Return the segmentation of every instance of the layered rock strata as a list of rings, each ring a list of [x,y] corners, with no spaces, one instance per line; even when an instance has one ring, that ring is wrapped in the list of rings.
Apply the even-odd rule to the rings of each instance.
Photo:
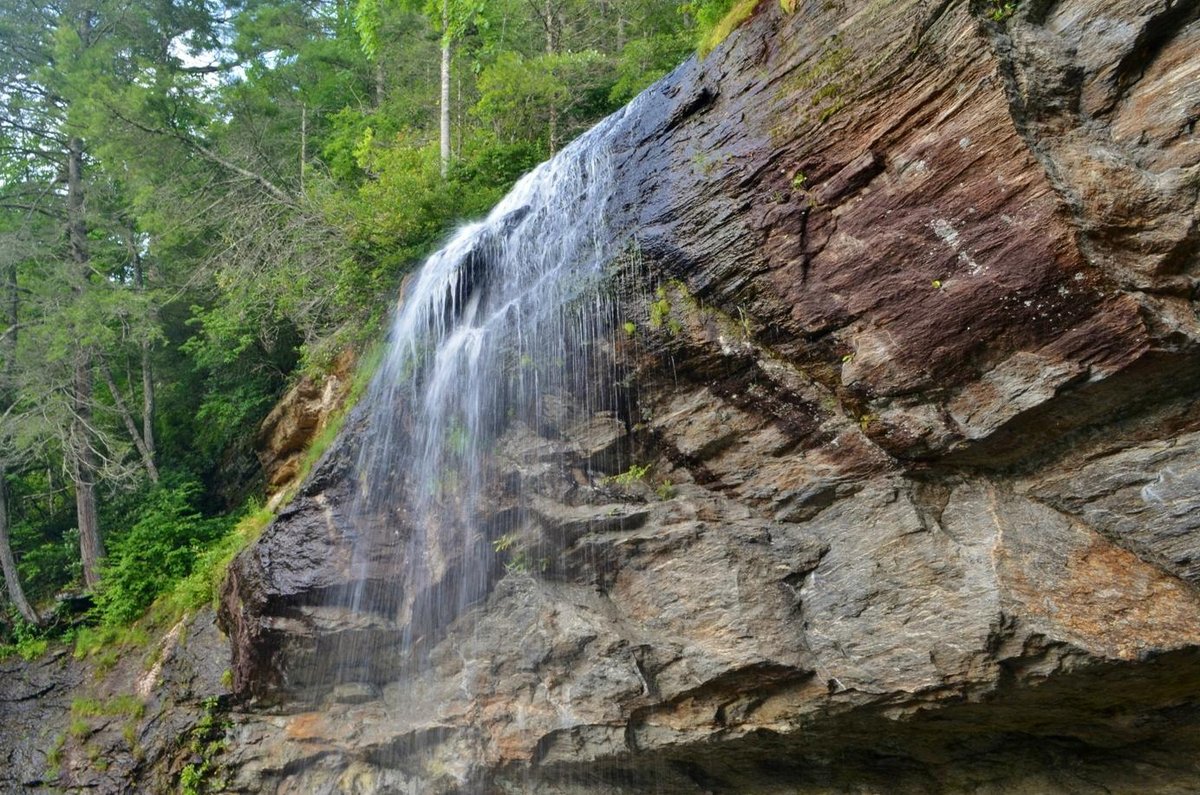
[[[512,427],[494,454],[497,484],[520,484],[521,504],[498,485],[496,511],[521,511],[487,598],[426,642],[423,676],[398,679],[388,650],[398,653],[404,628],[387,609],[354,611],[340,594],[393,588],[406,531],[402,516],[353,567],[349,538],[360,411],[294,502],[237,563],[226,588],[221,619],[233,642],[234,686],[245,702],[227,757],[232,792],[782,793],[787,792],[1187,792],[1200,780],[1200,355],[1196,292],[1200,255],[1200,4],[1136,1],[997,2],[813,0],[789,10],[768,1],[724,45],[649,89],[615,157],[620,189],[611,206],[613,228],[636,231],[629,251],[613,266],[628,330],[615,333],[605,354],[625,373],[630,411],[551,431]]]

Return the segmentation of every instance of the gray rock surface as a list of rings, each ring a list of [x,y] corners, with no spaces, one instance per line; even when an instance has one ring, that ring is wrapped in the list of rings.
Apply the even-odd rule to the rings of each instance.
[[[1200,271],[1199,4],[1136,1],[1020,2],[1010,17],[989,2],[800,2],[794,14],[769,1],[726,44],[652,88],[617,155],[613,226],[636,229],[639,249],[620,276],[622,313],[637,329],[610,341],[613,364],[628,374],[629,417],[599,416],[573,428],[512,428],[494,456],[495,514],[517,519],[485,598],[420,647],[431,663],[420,677],[396,676],[404,612],[398,608],[404,516],[358,531],[347,522],[359,423],[353,421],[292,506],[236,564],[221,605],[240,705],[226,758],[230,791],[298,793],[1179,793],[1196,791],[1200,775],[1200,427],[1197,280]],[[349,567],[349,533],[375,533],[370,561]],[[342,594],[371,592],[376,610],[354,613]],[[649,467],[644,478],[612,478],[632,463]],[[652,323],[650,302],[667,301],[667,322]],[[508,483],[532,497],[516,503]]]
[[[69,649],[57,649],[30,663],[13,658],[0,663],[0,793],[84,792],[111,795],[134,792],[179,792],[181,771],[190,763],[200,764],[202,755],[192,741],[207,719],[215,728],[200,734],[220,736],[220,718],[228,704],[229,643],[217,628],[213,610],[207,609],[164,629],[143,644],[126,640],[110,642],[92,654],[76,658]]]

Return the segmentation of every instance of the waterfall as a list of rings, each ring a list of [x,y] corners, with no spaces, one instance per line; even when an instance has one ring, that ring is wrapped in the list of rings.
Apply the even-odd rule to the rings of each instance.
[[[357,461],[356,496],[352,509],[353,593],[339,597],[357,614],[374,616],[395,629],[387,648],[359,637],[355,650],[340,649],[337,659],[370,656],[371,665],[353,664],[352,680],[365,667],[383,669],[392,682],[420,679],[424,659],[452,621],[461,620],[502,575],[517,573],[539,574],[550,562],[518,537],[528,525],[528,481],[542,480],[552,491],[569,471],[559,439],[582,427],[584,435],[624,422],[620,374],[611,348],[624,333],[616,325],[613,261],[629,246],[630,233],[610,226],[614,191],[613,155],[629,132],[623,120],[637,111],[628,108],[607,119],[520,180],[486,219],[463,227],[410,278],[393,321],[385,357],[367,395],[368,426]],[[614,472],[620,457],[598,455],[581,463],[576,474],[591,478],[593,465]],[[523,476],[498,482],[492,461],[504,456]],[[390,566],[377,566],[382,549],[392,556]]]

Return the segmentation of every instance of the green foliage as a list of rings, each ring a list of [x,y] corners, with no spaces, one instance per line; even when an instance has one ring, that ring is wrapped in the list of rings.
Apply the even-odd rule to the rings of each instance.
[[[188,748],[194,758],[180,772],[179,789],[181,795],[200,795],[221,789],[219,778],[220,766],[218,759],[228,745],[224,735],[230,723],[225,719],[219,699],[211,697],[204,701],[202,717],[189,733]]]
[[[137,737],[138,731],[137,721],[142,717],[139,714],[137,717],[126,722],[122,727],[122,738],[133,753],[135,757],[139,757],[141,753],[138,747]]]
[[[397,133],[390,141],[370,140],[370,145],[359,152],[358,163],[371,178],[364,182],[353,197],[330,197],[338,203],[331,208],[357,248],[371,253],[372,267],[357,269],[351,274],[347,287],[351,290],[377,294],[384,286],[393,284],[408,265],[429,251],[445,235],[463,197],[441,178],[436,143],[414,145],[414,133]]]
[[[632,87],[632,75],[626,75],[626,87],[619,90],[612,84],[607,59],[595,49],[576,52],[554,53],[527,57],[517,52],[505,52],[481,72],[478,82],[479,100],[472,112],[503,141],[517,141],[531,132],[548,134],[552,118],[556,117],[558,124],[577,129],[583,119],[591,120],[611,109],[610,93],[627,93]]]
[[[492,540],[492,547],[497,554],[503,556],[505,571],[511,574],[526,574],[535,569],[545,572],[549,567],[551,560],[546,557],[535,560],[532,556],[530,548],[526,545],[520,545],[521,537],[516,533],[506,533]]]
[[[204,462],[216,459],[238,438],[252,433],[284,386],[286,373],[297,364],[294,331],[286,322],[275,328],[271,337],[262,337],[261,320],[247,304],[252,298],[243,294],[240,301],[206,307],[195,305],[186,324],[190,333],[178,347],[199,377],[190,401],[194,414],[180,418],[192,431],[191,444]]]
[[[80,576],[78,555],[79,539],[74,524],[74,516],[67,513],[69,505],[66,494],[59,494],[53,473],[40,469],[9,478],[10,531],[14,548],[19,551],[18,570],[27,595],[34,603],[48,601]]]
[[[92,698],[77,698],[73,700],[71,707],[71,714],[73,718],[87,719],[101,717],[121,717],[139,719],[145,714],[145,703],[133,695],[119,695],[103,701]]]
[[[605,481],[621,486],[630,486],[636,483],[643,482],[647,477],[651,469],[651,465],[642,465],[632,464],[626,471],[610,477]]]
[[[659,287],[659,293],[657,299],[650,304],[649,315],[649,322],[650,328],[655,329],[661,328],[669,317],[671,308],[670,304],[663,289]]]
[[[246,508],[242,516],[228,533],[197,555],[190,573],[180,581],[156,603],[154,611],[173,618],[208,605],[215,608],[219,598],[219,592],[230,564],[237,555],[257,538],[274,517],[274,512],[251,502]]]
[[[367,297],[376,302],[413,264],[436,248],[461,218],[484,214],[520,176],[542,158],[545,152],[536,143],[522,140],[502,141],[482,131],[471,138],[471,156],[456,163],[448,179],[441,178],[437,142],[423,143],[417,131],[397,131],[387,138],[378,137],[370,126],[363,133],[354,152],[354,163],[367,176],[352,193],[329,193],[324,200],[330,219],[344,230],[359,258],[345,260],[333,275],[332,293],[338,305],[357,312]]]
[[[359,35],[361,45],[364,52],[367,56],[373,59],[377,57],[379,48],[379,38],[381,23],[381,12],[379,0],[357,0],[353,5],[353,19],[355,29]]]
[[[16,647],[16,653],[26,661],[31,661],[40,657],[47,651],[48,645],[48,640],[44,638],[39,639],[34,639],[18,643]]]
[[[695,18],[697,30],[696,46],[701,56],[706,55],[722,43],[731,33],[751,16],[757,7],[760,0],[693,0],[681,6],[683,10]]]
[[[96,665],[97,673],[101,675],[111,668],[124,655],[135,649],[143,648],[149,644],[151,637],[144,626],[134,625],[123,626],[110,624],[92,627],[81,627],[74,633],[74,647],[73,656],[77,659],[92,659]]]
[[[1004,0],[990,0],[985,14],[994,22],[1000,23],[1005,21],[1012,17],[1017,8],[1017,1],[1007,2]]]
[[[180,790],[183,795],[200,795],[204,790],[206,784],[207,766],[202,762],[193,761],[187,764],[180,774]]]
[[[649,327],[655,330],[665,327],[672,336],[682,332],[682,325],[678,318],[672,316],[672,308],[666,286],[661,286],[656,289],[656,299],[649,304]]]
[[[59,733],[54,737],[46,756],[47,773],[48,777],[55,778],[60,774],[61,768],[63,761],[63,752],[66,742],[68,736],[64,733]]]
[[[453,183],[463,190],[476,194],[471,200],[471,205],[477,205],[481,214],[505,193],[520,176],[530,170],[544,158],[545,153],[539,143],[527,140],[503,141],[486,132],[480,132],[474,137],[470,156],[455,164],[450,176]]]
[[[682,28],[672,31],[630,41],[618,56],[616,66],[616,79],[608,95],[609,102],[625,103],[656,81],[667,74],[684,59],[692,48],[692,43]]]
[[[129,622],[141,615],[154,599],[191,573],[194,561],[204,548],[226,534],[230,525],[226,518],[204,518],[194,505],[203,487],[195,481],[182,481],[177,483],[160,485],[147,492],[136,522],[128,529],[115,532],[109,544],[109,555],[104,568],[102,589],[96,594],[96,612],[103,624],[120,624]]]
[[[13,656],[18,656],[27,661],[31,661],[43,655],[48,647],[48,640],[42,636],[40,630],[19,619],[13,622],[13,643],[0,645],[0,660]]]

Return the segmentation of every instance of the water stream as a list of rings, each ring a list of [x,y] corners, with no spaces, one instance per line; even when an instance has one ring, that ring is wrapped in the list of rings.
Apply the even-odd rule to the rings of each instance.
[[[614,189],[613,153],[630,126],[622,122],[637,109],[631,107],[609,118],[520,180],[485,220],[463,227],[409,279],[392,326],[387,353],[367,396],[369,423],[357,464],[357,493],[352,512],[354,547],[350,608],[359,613],[385,616],[401,637],[385,650],[360,642],[351,655],[388,655],[390,681],[416,681],[424,674],[427,655],[452,621],[461,621],[507,571],[538,568],[531,552],[517,552],[516,534],[528,524],[522,478],[496,483],[496,456],[509,456],[508,472],[538,473],[551,478],[568,478],[561,437],[622,423],[621,376],[610,349],[620,334],[612,288],[614,259],[629,245],[630,233],[610,226]],[[370,572],[382,545],[394,544],[401,574],[384,582]],[[513,439],[539,440],[523,446]]]

